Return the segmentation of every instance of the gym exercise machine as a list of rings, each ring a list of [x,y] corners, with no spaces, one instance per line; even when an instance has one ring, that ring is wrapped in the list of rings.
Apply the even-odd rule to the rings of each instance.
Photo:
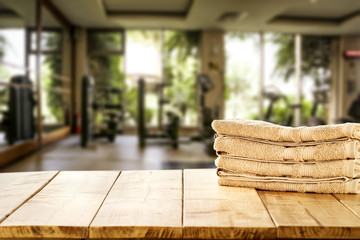
[[[348,110],[348,115],[349,117],[344,118],[340,118],[335,121],[338,123],[344,123],[351,122],[360,123],[360,95],[359,93],[357,97],[350,105],[350,106]]]
[[[1,128],[5,131],[7,143],[11,145],[18,141],[33,139],[35,135],[35,127],[34,108],[36,103],[34,97],[34,92],[32,88],[32,83],[28,77],[22,75],[18,75],[11,78],[10,82],[9,93],[8,107],[7,111],[2,111],[3,118],[1,124]]]
[[[120,123],[123,122],[124,115],[123,111],[123,107],[121,103],[122,99],[122,89],[110,87],[95,90],[95,86],[94,79],[89,75],[85,75],[82,80],[82,96],[81,119],[81,124],[82,128],[81,135],[81,146],[86,147],[94,138],[108,138],[109,142],[114,142],[116,135],[122,132],[122,131],[118,129]],[[100,127],[94,122],[99,115],[102,119],[102,123]],[[98,93],[103,99],[95,99],[96,93]],[[119,100],[115,103],[114,103],[113,95]]]
[[[289,103],[288,98],[283,94],[281,92],[277,87],[273,86],[268,86],[266,90],[263,93],[264,98],[266,98],[270,101],[266,111],[264,120],[270,122],[275,122],[272,118],[273,110],[275,103],[282,99],[285,101],[286,107],[290,109],[290,113],[286,118],[285,122],[279,123],[277,121],[277,124],[285,125],[286,126],[292,126],[294,117],[295,109],[301,108],[301,104],[293,104]]]
[[[314,103],[311,111],[311,115],[310,118],[307,123],[307,126],[314,126],[321,125],[325,125],[326,123],[323,119],[317,116],[317,111],[318,113],[319,106],[323,105],[323,106],[327,104],[328,102],[328,89],[315,89],[317,90],[313,91]]]
[[[215,133],[211,126],[212,121],[219,118],[219,108],[217,107],[210,108],[205,105],[205,99],[206,95],[209,91],[213,90],[215,86],[213,82],[209,76],[205,74],[199,74],[197,77],[197,91],[199,95],[199,98],[198,102],[200,117],[199,116],[200,122],[199,135],[192,140],[199,140],[205,142],[206,150],[205,148],[207,154],[212,155],[216,154],[213,148],[214,140],[214,135]]]
[[[146,84],[144,78],[140,77],[138,81],[138,110],[137,123],[138,131],[139,147],[146,147],[146,138],[155,138],[170,139],[169,143],[171,144],[173,148],[178,148],[179,141],[178,140],[178,136],[180,121],[180,117],[175,112],[169,111],[165,112],[167,119],[167,123],[162,126],[159,126],[159,133],[153,134],[149,133],[146,127],[146,121],[145,117],[146,107],[145,100]],[[163,109],[162,106],[171,102],[167,99],[163,99],[162,94],[159,94],[159,99],[158,103],[159,105],[159,109]],[[158,92],[162,92],[164,87],[168,85],[160,83],[157,87]]]

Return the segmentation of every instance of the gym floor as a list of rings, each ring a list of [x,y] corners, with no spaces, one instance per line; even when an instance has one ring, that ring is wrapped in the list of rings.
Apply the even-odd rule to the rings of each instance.
[[[117,137],[115,143],[110,143],[105,140],[98,140],[87,149],[81,148],[79,142],[79,136],[71,136],[24,158],[17,161],[6,167],[0,169],[0,172],[40,171],[55,170],[134,170],[157,169],[207,168],[215,167],[214,162],[216,156],[208,156],[205,152],[205,145],[200,142],[189,142],[179,144],[179,149],[174,149],[160,140],[147,140],[147,146],[143,149],[138,149],[137,137],[133,135],[122,135]]]

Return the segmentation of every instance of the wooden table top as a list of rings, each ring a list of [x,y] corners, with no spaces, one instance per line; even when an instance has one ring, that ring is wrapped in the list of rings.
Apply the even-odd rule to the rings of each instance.
[[[0,239],[27,238],[119,239],[124,238],[210,239],[309,238],[360,238],[360,195],[319,194],[259,191],[249,188],[222,187],[217,185],[215,169],[193,170],[121,171],[81,171],[5,173],[0,174]]]

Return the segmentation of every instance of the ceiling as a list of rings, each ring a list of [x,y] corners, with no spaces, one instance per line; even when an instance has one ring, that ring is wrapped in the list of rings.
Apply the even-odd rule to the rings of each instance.
[[[196,30],[201,29],[221,29],[229,31],[233,30],[244,31],[262,31],[317,34],[360,34],[360,0],[49,0],[73,25],[85,27],[103,27],[110,28],[119,27],[123,28],[180,29]],[[19,27],[35,25],[35,0],[0,0],[0,27]],[[44,26],[59,26],[56,20],[45,10],[43,16]]]

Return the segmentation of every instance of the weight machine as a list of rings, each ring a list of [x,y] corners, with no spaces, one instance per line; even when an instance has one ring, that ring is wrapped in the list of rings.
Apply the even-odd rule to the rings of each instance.
[[[9,86],[9,93],[8,106],[7,110],[2,112],[3,118],[1,123],[1,127],[5,132],[7,142],[11,145],[19,141],[33,139],[35,135],[35,126],[34,109],[36,102],[34,98],[34,92],[32,88],[32,84],[31,80],[27,77],[22,75],[18,75],[11,78]]]
[[[268,89],[263,92],[265,98],[269,99],[270,102],[266,111],[264,120],[270,122],[275,122],[272,118],[273,108],[275,103],[280,100],[282,99],[285,101],[286,107],[290,109],[290,113],[289,114],[286,118],[285,122],[280,123],[276,123],[287,126],[291,126],[293,124],[293,120],[295,111],[295,109],[301,108],[301,104],[291,104],[288,100],[287,96],[281,93],[281,92],[277,87],[273,86],[269,86],[266,88]]]
[[[178,148],[179,141],[178,136],[180,121],[180,117],[175,113],[171,111],[166,111],[167,123],[163,126],[159,126],[160,133],[154,134],[149,134],[146,125],[146,121],[145,117],[146,107],[145,100],[146,84],[144,78],[140,77],[138,81],[138,114],[137,121],[138,131],[139,147],[146,147],[146,138],[155,138],[170,139],[169,143],[171,144],[173,148]],[[162,109],[163,105],[170,103],[169,99],[164,99],[160,93],[159,95],[159,109]],[[157,88],[159,92],[162,91],[166,84],[158,84]]]
[[[211,126],[212,121],[219,118],[219,108],[215,107],[211,108],[206,106],[205,101],[206,94],[215,88],[214,83],[208,75],[204,74],[199,74],[197,77],[197,91],[199,95],[198,102],[200,116],[199,119],[199,135],[192,140],[204,141],[206,146],[205,150],[207,154],[212,155],[216,154],[213,148],[214,140],[214,135],[215,133]]]
[[[85,75],[82,80],[82,93],[81,122],[82,129],[81,134],[81,146],[86,147],[94,138],[107,138],[110,142],[114,142],[116,135],[122,132],[118,130],[119,123],[123,122],[124,117],[123,106],[121,103],[122,97],[122,89],[110,87],[98,90],[96,91],[102,93],[103,99],[95,99],[96,96],[94,79],[89,75]],[[95,123],[97,115],[102,118],[102,126],[100,127]],[[112,96],[118,97],[118,103],[114,103]]]

